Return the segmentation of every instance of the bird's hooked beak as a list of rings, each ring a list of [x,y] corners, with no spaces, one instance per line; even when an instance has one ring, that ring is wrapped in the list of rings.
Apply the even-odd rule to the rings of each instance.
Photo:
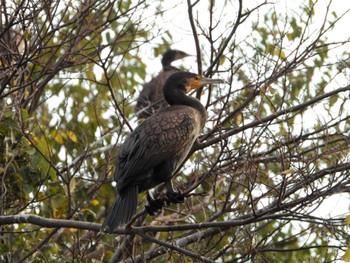
[[[176,60],[181,59],[192,55],[186,53],[182,51],[177,51],[176,56],[175,54],[175,59],[173,60]]]
[[[191,89],[196,89],[201,87],[205,85],[224,83],[224,80],[222,79],[214,79],[206,78],[198,76],[192,81],[191,85]]]

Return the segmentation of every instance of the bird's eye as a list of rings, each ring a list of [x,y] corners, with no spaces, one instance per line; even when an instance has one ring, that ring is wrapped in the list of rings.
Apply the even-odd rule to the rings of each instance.
[[[195,80],[199,80],[200,78],[201,77],[197,76],[196,75]]]

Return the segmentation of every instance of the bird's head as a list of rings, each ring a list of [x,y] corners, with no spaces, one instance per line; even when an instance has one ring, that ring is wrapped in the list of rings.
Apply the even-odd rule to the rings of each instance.
[[[185,57],[190,56],[190,55],[182,51],[178,50],[169,50],[164,53],[161,61],[163,66],[164,67],[169,66],[171,63],[172,62],[176,60],[181,59]]]
[[[174,104],[176,103],[172,103],[172,97],[180,91],[180,93],[187,93],[192,90],[195,89],[202,87],[205,85],[210,84],[224,83],[225,82],[221,79],[212,79],[203,77],[193,73],[187,72],[177,72],[170,76],[167,80],[163,88],[163,90],[164,96],[169,103],[170,104]]]
[[[181,86],[182,89],[187,93],[192,90],[195,89],[202,87],[205,85],[210,84],[214,84],[223,83],[225,82],[221,79],[216,79],[206,78],[193,73],[185,72],[180,72],[172,75],[174,79],[176,79],[179,84],[179,88]]]

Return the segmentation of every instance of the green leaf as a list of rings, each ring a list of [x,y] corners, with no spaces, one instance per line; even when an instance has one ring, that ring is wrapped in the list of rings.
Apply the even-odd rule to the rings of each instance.
[[[291,33],[287,33],[287,36],[288,40],[292,41],[296,39],[296,38],[300,38],[302,32],[302,28],[298,25],[296,18],[293,17],[290,23],[290,24],[292,28]]]
[[[9,250],[8,245],[6,244],[0,243],[0,254],[5,255]]]
[[[330,96],[329,103],[330,107],[334,106],[334,105],[337,101],[338,100],[338,96],[332,96],[331,98]]]
[[[26,121],[28,118],[28,111],[26,109],[22,108],[21,109],[21,113],[23,121]]]

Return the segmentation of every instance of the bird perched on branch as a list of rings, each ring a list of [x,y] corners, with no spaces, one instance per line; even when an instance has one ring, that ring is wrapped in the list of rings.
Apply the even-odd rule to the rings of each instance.
[[[137,99],[137,103],[135,109],[137,114],[139,118],[147,118],[156,112],[163,108],[167,106],[167,104],[165,101],[159,102],[163,98],[163,94],[162,90],[166,80],[173,74],[180,71],[178,68],[171,66],[171,63],[176,60],[189,56],[188,54],[182,51],[176,50],[169,50],[164,53],[161,61],[162,65],[162,71],[155,77],[149,82],[144,85],[142,91]]]
[[[163,89],[164,98],[170,105],[148,118],[133,131],[124,142],[119,151],[117,158],[117,165],[115,175],[115,180],[117,184],[118,195],[107,216],[102,226],[102,230],[110,233],[115,231],[118,227],[128,223],[136,212],[139,193],[150,189],[160,184],[165,183],[167,203],[178,203],[183,202],[184,196],[175,190],[171,181],[173,174],[187,156],[193,144],[199,135],[206,121],[207,115],[206,110],[200,102],[200,101],[185,94],[191,90],[201,87],[206,84],[222,83],[223,81],[219,79],[212,79],[204,78],[192,73],[184,72],[178,72],[169,77],[166,82]],[[151,213],[162,207],[156,204],[158,200],[154,200],[148,199]],[[155,209],[152,205],[156,205]]]

